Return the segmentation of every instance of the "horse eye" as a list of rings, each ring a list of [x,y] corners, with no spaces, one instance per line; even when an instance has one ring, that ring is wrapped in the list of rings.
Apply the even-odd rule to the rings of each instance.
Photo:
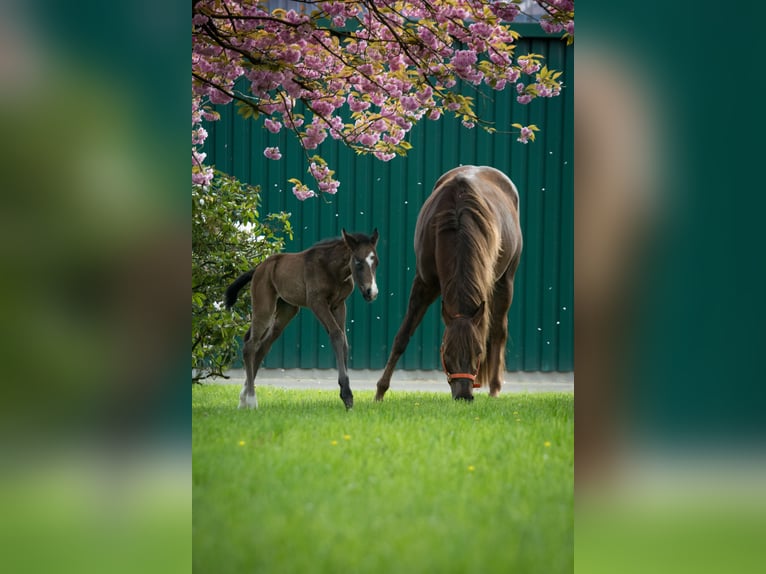
[[[355,265],[358,270],[361,270],[363,266],[361,261],[355,260]]]

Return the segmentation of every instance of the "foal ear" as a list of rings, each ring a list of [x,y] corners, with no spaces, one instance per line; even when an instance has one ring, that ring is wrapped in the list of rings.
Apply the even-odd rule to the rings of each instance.
[[[376,246],[379,238],[379,234],[377,228],[375,228],[372,234],[371,238],[373,247]]]
[[[342,229],[342,236],[344,240],[347,245],[352,251],[355,250],[358,245],[358,243],[355,238],[351,235],[347,233],[345,229]]]

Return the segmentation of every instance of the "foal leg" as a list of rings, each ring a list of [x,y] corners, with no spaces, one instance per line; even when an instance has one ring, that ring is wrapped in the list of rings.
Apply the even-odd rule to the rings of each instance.
[[[507,314],[512,302],[514,274],[508,271],[497,283],[493,297],[490,328],[489,328],[486,348],[487,352],[486,368],[484,380],[489,382],[489,395],[496,398],[500,392],[503,381],[505,362],[505,350],[508,334],[508,321]]]
[[[338,381],[340,388],[340,397],[343,401],[347,409],[351,409],[353,405],[353,396],[350,386],[347,369],[348,346],[345,331],[345,320],[346,310],[344,301],[337,308],[333,309],[325,302],[319,302],[312,304],[311,309],[325,328],[328,334],[335,353],[338,372]],[[339,325],[338,319],[343,318],[343,323]]]
[[[276,307],[277,299],[276,294],[265,286],[259,289],[258,296],[253,298],[253,302],[251,326],[249,330],[249,336],[244,343],[243,352],[243,358],[246,374],[246,379],[240,394],[239,408],[257,408],[258,404],[254,386],[255,376],[265,354],[262,349],[270,336],[275,322]]]
[[[273,344],[281,335],[284,329],[299,311],[299,307],[291,305],[283,300],[278,298],[276,311],[273,324],[262,343],[258,348],[253,361],[254,368],[253,377],[255,378],[263,360],[270,350]]]
[[[412,335],[421,322],[428,308],[439,294],[438,286],[427,285],[416,275],[412,285],[407,311],[394,340],[391,352],[380,380],[377,382],[376,401],[382,401],[384,396],[390,385],[390,380],[397,362],[405,350]]]

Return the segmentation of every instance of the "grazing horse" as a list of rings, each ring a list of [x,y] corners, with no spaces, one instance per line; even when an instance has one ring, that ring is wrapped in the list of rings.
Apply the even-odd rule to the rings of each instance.
[[[512,302],[514,279],[522,249],[522,235],[519,222],[519,196],[515,185],[505,174],[491,167],[463,166],[448,171],[438,179],[431,194],[421,208],[416,225],[414,243],[417,265],[406,314],[395,338],[384,372],[377,384],[376,400],[381,401],[389,387],[394,368],[426,311],[438,296],[442,294],[442,316],[445,326],[441,349],[442,364],[454,399],[473,400],[473,390],[488,383],[490,396],[497,396],[501,388],[505,362],[505,346],[507,339],[507,314]]]
[[[370,302],[377,298],[376,270],[378,263],[376,248],[379,236],[376,228],[371,236],[359,233],[348,233],[343,229],[341,238],[324,240],[299,253],[281,253],[272,255],[255,268],[243,274],[228,287],[225,294],[225,306],[231,309],[242,286],[251,281],[252,315],[251,325],[245,336],[243,351],[246,379],[240,394],[239,408],[257,408],[254,380],[261,363],[274,342],[302,307],[310,308],[327,331],[334,350],[339,374],[340,396],[348,410],[353,407],[353,397],[347,372],[348,344],[345,331],[346,313],[346,300],[353,290],[355,281],[365,301]]]

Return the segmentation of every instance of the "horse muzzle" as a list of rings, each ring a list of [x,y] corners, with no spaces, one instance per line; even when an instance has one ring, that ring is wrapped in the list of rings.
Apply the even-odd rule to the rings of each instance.
[[[453,399],[459,400],[474,401],[473,390],[473,381],[468,378],[453,377],[449,381]]]
[[[366,287],[360,286],[360,290],[365,301],[369,302],[373,301],[377,298],[378,292],[377,288],[373,284],[373,286]]]

